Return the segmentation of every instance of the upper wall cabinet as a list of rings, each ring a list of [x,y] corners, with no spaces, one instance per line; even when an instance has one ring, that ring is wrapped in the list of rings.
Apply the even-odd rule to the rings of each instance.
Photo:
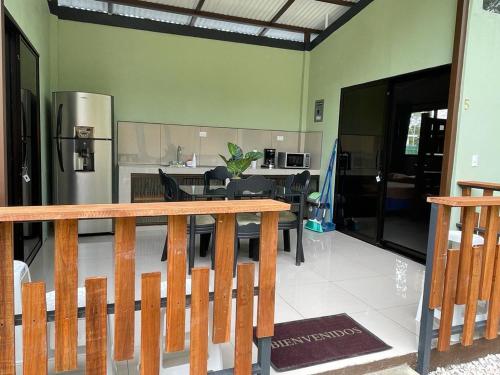
[[[120,122],[118,128],[118,163],[149,164],[160,164],[160,125],[156,124],[134,123]]]

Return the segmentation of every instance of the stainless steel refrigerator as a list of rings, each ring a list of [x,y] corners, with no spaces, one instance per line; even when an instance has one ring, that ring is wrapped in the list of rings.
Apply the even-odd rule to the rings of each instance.
[[[54,92],[53,97],[54,112],[53,129],[53,188],[55,204],[79,204],[112,203],[113,157],[113,96],[80,92]],[[112,232],[112,221],[108,219],[102,220],[79,220],[79,233],[84,234]]]

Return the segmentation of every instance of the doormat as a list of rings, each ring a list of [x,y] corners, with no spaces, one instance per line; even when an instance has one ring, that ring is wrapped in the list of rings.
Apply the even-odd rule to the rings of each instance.
[[[387,350],[392,348],[346,314],[329,316],[275,324],[273,337],[271,343],[271,362],[274,369],[279,372],[292,370],[324,363]],[[254,328],[254,340],[256,340]]]

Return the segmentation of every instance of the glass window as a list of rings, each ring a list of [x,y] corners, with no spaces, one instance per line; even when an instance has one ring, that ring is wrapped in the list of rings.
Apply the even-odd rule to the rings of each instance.
[[[437,118],[440,119],[447,119],[448,111],[447,109],[442,109],[437,111]]]
[[[433,112],[415,112],[411,114],[409,125],[408,134],[406,144],[405,155],[418,155],[420,135],[421,123],[423,114],[429,114],[432,118]]]

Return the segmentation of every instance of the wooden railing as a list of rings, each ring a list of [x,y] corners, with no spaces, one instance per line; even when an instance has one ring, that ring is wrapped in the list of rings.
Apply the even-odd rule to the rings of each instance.
[[[487,182],[471,181],[458,181],[457,183],[461,190],[461,195],[465,197],[472,196],[474,190],[480,190],[482,196],[487,197],[492,197],[495,192],[500,192],[500,184],[496,183]],[[488,213],[487,211],[487,207],[482,207],[479,212],[476,212],[476,216],[474,218],[475,224],[478,229],[484,229],[486,222]],[[465,211],[463,208],[461,211],[461,223],[464,223],[464,217]]]
[[[59,372],[77,369],[77,318],[84,316],[86,321],[86,374],[105,374],[107,363],[107,313],[114,312],[114,361],[132,360],[134,353],[135,310],[141,309],[141,374],[158,374],[160,353],[160,308],[166,305],[166,352],[175,352],[185,350],[185,311],[187,299],[191,304],[190,374],[207,374],[209,271],[206,267],[194,269],[192,275],[192,293],[189,299],[186,295],[186,215],[201,214],[216,214],[214,311],[212,340],[214,344],[228,342],[230,338],[235,225],[235,214],[247,212],[261,212],[260,258],[258,291],[257,334],[260,362],[252,366],[252,349],[254,270],[254,264],[239,264],[237,271],[235,374],[248,374],[252,372],[269,373],[270,341],[274,331],[275,276],[279,211],[290,209],[288,204],[271,200],[231,201],[57,206],[0,208],[0,375],[15,375],[13,261],[13,223],[28,221],[54,221],[55,227],[55,316],[46,311],[45,282],[25,283],[22,288],[23,374],[47,374],[47,321],[53,319],[55,323],[55,369]],[[115,304],[107,305],[106,277],[93,277],[85,280],[86,306],[83,312],[77,305],[78,271],[78,219],[115,218],[114,260],[115,264]],[[162,300],[160,294],[161,273],[141,274],[142,289],[141,301],[135,301],[135,239],[137,217],[167,215],[168,221],[167,298]]]
[[[461,344],[468,347],[473,344],[475,330],[484,327],[483,336],[487,339],[496,339],[498,334],[500,315],[500,249],[498,237],[500,197],[495,197],[488,194],[478,197],[469,196],[457,197],[436,197],[427,199],[432,204],[431,227],[429,236],[422,316],[419,341],[419,362],[418,369],[421,374],[428,374],[431,343],[433,337],[438,337],[437,351],[449,351],[451,334],[461,334]],[[463,210],[462,235],[459,249],[448,249],[448,234],[450,227],[451,210],[454,206]],[[475,218],[477,209],[487,213],[484,222],[484,246],[473,246],[473,235],[477,230]],[[464,325],[453,327],[453,318],[457,305],[465,305]],[[476,322],[478,301],[488,302],[487,320],[483,322]],[[438,332],[433,331],[434,309],[442,309]]]

